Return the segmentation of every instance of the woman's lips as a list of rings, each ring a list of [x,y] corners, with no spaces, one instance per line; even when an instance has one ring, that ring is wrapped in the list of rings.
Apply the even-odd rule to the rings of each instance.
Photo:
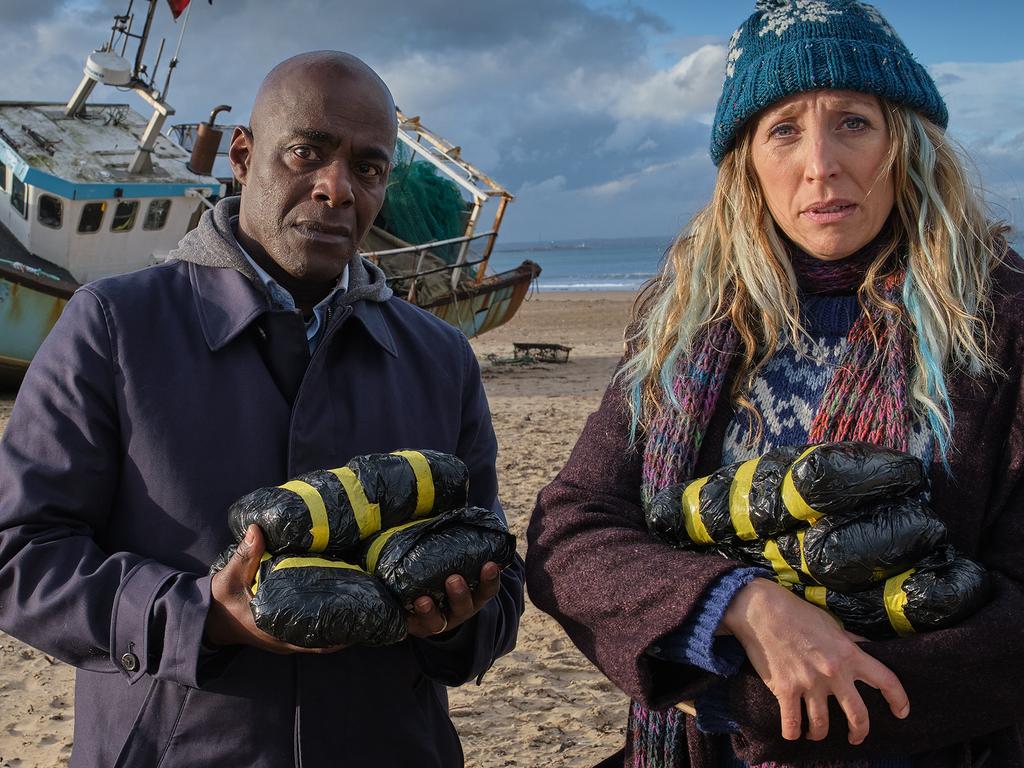
[[[856,211],[858,206],[853,203],[839,202],[839,203],[817,206],[804,210],[801,215],[811,221],[817,224],[828,224],[842,220],[850,216]]]

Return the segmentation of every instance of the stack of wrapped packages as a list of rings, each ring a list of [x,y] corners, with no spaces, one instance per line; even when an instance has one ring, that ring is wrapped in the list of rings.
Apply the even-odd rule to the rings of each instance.
[[[251,607],[257,627],[282,641],[309,648],[343,645],[388,645],[406,637],[406,616],[417,596],[430,595],[444,610],[446,602],[445,580],[458,573],[475,589],[482,566],[489,561],[505,568],[515,556],[515,540],[498,514],[491,510],[467,506],[468,469],[457,457],[435,451],[423,450],[359,456],[342,468],[310,472],[279,486],[260,488],[240,498],[229,509],[229,525],[236,542],[241,541],[249,525],[257,524],[265,534],[266,552],[253,585]],[[234,551],[233,545],[215,562],[211,571],[221,570]]]
[[[927,477],[921,461],[907,454],[860,442],[841,442],[779,449],[752,460],[725,466],[709,476],[664,489],[653,498],[647,510],[647,525],[654,535],[676,548],[708,550],[762,568],[793,593],[833,614],[847,630],[872,639],[883,639],[952,626],[977,610],[989,596],[988,574],[980,565],[958,554],[946,541],[946,527],[927,506]]]

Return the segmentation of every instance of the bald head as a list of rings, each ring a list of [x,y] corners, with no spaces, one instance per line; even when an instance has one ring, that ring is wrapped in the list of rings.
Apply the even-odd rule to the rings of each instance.
[[[294,56],[275,67],[260,85],[250,120],[250,129],[236,128],[229,154],[234,174],[242,186],[237,236],[242,247],[281,285],[290,291],[301,309],[313,308],[333,287],[383,204],[396,141],[397,117],[390,91],[373,70],[355,56],[335,51],[319,51]]]
[[[255,130],[261,121],[294,103],[296,94],[336,89],[344,83],[347,93],[356,94],[366,107],[382,108],[392,124],[397,125],[394,100],[387,86],[377,73],[358,57],[339,51],[323,50],[302,53],[287,59],[277,65],[266,75],[257,92],[250,120],[250,126]]]

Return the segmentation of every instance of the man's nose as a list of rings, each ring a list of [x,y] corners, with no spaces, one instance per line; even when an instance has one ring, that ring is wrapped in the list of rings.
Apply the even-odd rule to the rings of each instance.
[[[348,164],[342,161],[336,161],[322,166],[317,176],[312,195],[314,200],[334,208],[345,207],[354,204],[354,192]]]
[[[840,148],[836,139],[826,130],[809,132],[805,142],[805,175],[807,181],[823,181],[837,177],[841,173]]]

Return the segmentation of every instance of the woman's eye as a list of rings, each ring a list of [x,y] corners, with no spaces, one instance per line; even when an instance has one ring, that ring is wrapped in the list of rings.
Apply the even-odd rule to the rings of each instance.
[[[868,123],[864,118],[856,116],[849,116],[844,119],[842,125],[846,128],[852,130],[859,130],[867,127]]]
[[[785,138],[795,134],[795,128],[793,125],[784,123],[775,126],[770,129],[769,134],[770,137],[779,138]]]

